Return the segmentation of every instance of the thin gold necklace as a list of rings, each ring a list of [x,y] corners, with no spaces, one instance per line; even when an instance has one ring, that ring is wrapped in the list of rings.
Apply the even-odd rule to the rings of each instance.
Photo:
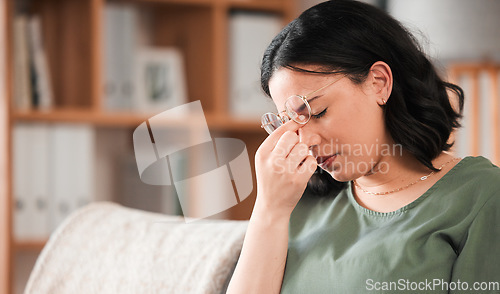
[[[353,180],[354,185],[358,188],[363,192],[367,194],[374,195],[385,195],[401,191],[406,189],[422,181],[424,181],[436,173],[433,170],[432,172],[426,175],[421,177],[417,180],[405,186],[385,192],[372,192],[365,189],[360,186],[356,181],[357,180]],[[451,160],[445,163],[438,168],[438,172],[442,170],[443,166],[444,167],[448,164],[454,161],[459,160],[459,158],[452,158]]]

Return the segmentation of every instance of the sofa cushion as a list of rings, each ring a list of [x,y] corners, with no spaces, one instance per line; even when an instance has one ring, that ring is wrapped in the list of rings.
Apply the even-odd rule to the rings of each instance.
[[[124,207],[111,202],[96,202],[88,205],[70,215],[51,236],[41,253],[30,276],[25,293],[163,293],[223,293],[240,253],[248,221],[202,220],[185,223],[182,217],[157,214]]]

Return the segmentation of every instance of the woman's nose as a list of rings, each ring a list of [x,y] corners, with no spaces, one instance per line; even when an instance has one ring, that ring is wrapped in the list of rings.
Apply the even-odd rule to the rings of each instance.
[[[309,127],[305,126],[298,129],[298,133],[300,141],[301,142],[306,144],[310,147],[321,144],[321,137]]]

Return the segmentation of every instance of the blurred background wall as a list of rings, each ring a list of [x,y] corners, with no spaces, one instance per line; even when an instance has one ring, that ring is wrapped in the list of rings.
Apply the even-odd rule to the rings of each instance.
[[[430,56],[442,62],[485,59],[486,58],[500,60],[500,35],[499,31],[500,25],[500,1],[496,0],[377,0],[360,0],[363,2],[380,7],[388,12],[394,17],[400,21],[415,34]],[[324,1],[313,0],[299,0],[298,7],[303,10]]]
[[[488,58],[499,60],[500,56],[500,18],[498,14],[500,10],[500,1],[493,0],[390,0],[387,3],[387,11],[417,34],[422,43],[427,47],[429,55],[441,61],[455,61],[484,59]]]

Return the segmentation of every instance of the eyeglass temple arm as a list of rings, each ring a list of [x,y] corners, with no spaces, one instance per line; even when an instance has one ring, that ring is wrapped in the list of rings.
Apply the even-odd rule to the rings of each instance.
[[[334,84],[340,80],[347,75],[345,74],[341,76],[341,77],[326,85],[308,94],[303,97],[305,99],[311,95],[324,89]]]

